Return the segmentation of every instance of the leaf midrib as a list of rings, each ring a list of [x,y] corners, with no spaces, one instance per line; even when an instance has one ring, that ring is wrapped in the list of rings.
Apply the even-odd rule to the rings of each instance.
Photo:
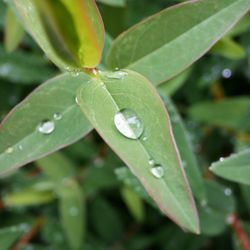
[[[175,202],[175,203],[179,209],[179,210],[184,216],[184,217],[191,227],[193,230],[193,226],[195,226],[192,222],[189,217],[183,209],[182,207],[172,192],[167,185],[165,179],[161,180],[158,181],[162,181],[164,184],[164,185],[168,191],[169,194]],[[105,90],[112,101],[118,112],[120,109],[112,95],[108,89],[106,85],[103,81],[99,80],[96,81],[99,82],[103,85]],[[148,157],[149,160],[150,158],[150,156],[148,152],[144,146],[140,141],[141,140],[137,140],[138,144],[143,148],[143,150]],[[175,218],[172,218],[172,219],[176,221]],[[114,151],[116,151],[115,148]],[[93,80],[95,80],[94,78]]]

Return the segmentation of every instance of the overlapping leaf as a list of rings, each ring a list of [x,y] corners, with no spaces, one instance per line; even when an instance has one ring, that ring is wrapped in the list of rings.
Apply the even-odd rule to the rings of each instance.
[[[157,85],[175,76],[186,68],[210,49],[212,45],[230,29],[250,8],[250,2],[247,0],[193,0],[167,9],[143,21],[122,34],[115,40],[108,56],[107,63],[110,68],[126,68],[134,70],[142,74],[152,81],[153,83]]]
[[[77,99],[80,106],[93,125],[104,139],[131,169],[141,182],[163,212],[184,228],[193,232],[199,232],[199,224],[192,196],[184,172],[174,140],[168,115],[162,102],[156,91],[146,79],[137,73],[130,71],[116,71],[103,74],[101,79],[94,79],[82,85],[78,92]],[[116,114],[125,109],[129,110],[136,113],[141,122],[140,126],[144,128],[142,136],[136,140],[131,140],[119,133],[114,124],[114,118]],[[152,159],[164,174],[157,178],[152,173],[152,163]],[[125,116],[121,120],[121,128],[131,133],[131,128],[126,126]]]

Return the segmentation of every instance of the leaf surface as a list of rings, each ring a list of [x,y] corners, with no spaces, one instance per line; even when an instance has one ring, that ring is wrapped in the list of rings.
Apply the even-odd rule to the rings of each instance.
[[[166,214],[182,227],[196,233],[199,231],[199,224],[193,199],[180,159],[178,151],[174,140],[169,118],[164,106],[157,92],[147,80],[142,76],[132,71],[118,71],[101,74],[101,79],[94,79],[82,85],[78,92],[77,99],[81,108],[98,132],[111,147],[130,168],[137,177],[160,208],[162,212]],[[114,119],[118,116],[120,120],[120,129],[133,135],[134,131],[126,124],[125,117],[118,113],[124,110],[129,110],[136,113],[132,118],[132,122],[138,118],[143,128],[143,133],[138,139],[134,140],[128,138],[121,134],[115,126]],[[154,166],[158,165],[163,173],[162,178],[157,178],[152,173],[152,164],[150,160],[155,162]]]
[[[0,129],[0,173],[2,174],[15,169],[29,162],[42,157],[48,154],[76,141],[88,133],[93,128],[80,110],[75,101],[76,91],[82,83],[88,81],[90,77],[82,73],[77,77],[73,77],[69,74],[61,75],[48,81],[36,89],[22,102],[9,113],[2,123]],[[49,134],[43,134],[37,130],[43,121],[51,121],[54,125],[54,130]]]
[[[213,172],[217,175],[223,178],[236,182],[250,185],[250,151],[249,149],[244,151],[230,156],[217,162],[213,163],[210,169]]]
[[[141,22],[119,36],[114,42],[109,54],[107,61],[108,68],[126,68],[137,71],[145,76],[155,84],[157,85],[173,77],[185,69],[204,54],[249,10],[250,6],[249,0],[191,0],[164,10]]]

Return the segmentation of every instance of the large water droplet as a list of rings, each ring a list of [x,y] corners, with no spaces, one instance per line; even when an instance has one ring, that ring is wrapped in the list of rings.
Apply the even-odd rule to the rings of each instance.
[[[58,112],[56,112],[55,114],[54,112],[53,118],[56,120],[60,120],[62,118],[62,114]]]
[[[160,165],[154,165],[156,166],[152,167],[150,171],[153,176],[159,179],[163,177],[164,175],[164,170],[162,166]]]
[[[42,121],[38,127],[38,131],[43,134],[50,134],[54,131],[55,127],[55,123],[54,122],[49,120],[44,120],[46,121]]]
[[[127,77],[128,73],[124,71],[118,71],[120,70],[112,72],[107,72],[106,75],[107,78],[114,79],[124,79],[126,75]]]
[[[116,127],[119,132],[126,137],[130,139],[137,139],[142,135],[144,128],[143,124],[135,112],[129,109],[123,109],[115,114],[114,121]]]

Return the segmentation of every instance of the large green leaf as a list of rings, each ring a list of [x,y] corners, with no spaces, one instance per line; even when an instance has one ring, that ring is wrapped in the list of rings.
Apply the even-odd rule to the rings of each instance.
[[[206,202],[206,197],[204,183],[199,169],[197,160],[192,150],[192,146],[190,142],[189,136],[187,132],[181,117],[180,116],[170,98],[169,99],[166,95],[162,96],[164,102],[169,113],[172,125],[174,136],[179,149],[181,158],[183,162],[184,167],[193,192],[196,198],[202,203]]]
[[[231,155],[230,157],[226,158],[221,158],[220,161],[213,163],[210,169],[213,172],[217,175],[223,178],[240,183],[246,184],[250,185],[250,151],[249,149],[244,151],[237,154]]]
[[[159,96],[149,81],[142,76],[132,71],[117,71],[102,74],[100,79],[94,79],[83,84],[78,92],[77,99],[79,104],[83,111],[102,137],[129,167],[142,183],[148,192],[159,206],[162,212],[166,214],[182,227],[193,232],[199,232],[199,224],[193,199],[182,165],[176,145],[174,140],[169,118],[164,106]],[[122,132],[120,133],[116,127]]]
[[[122,34],[115,40],[108,56],[107,63],[110,68],[126,68],[134,70],[144,75],[157,85],[171,78],[181,72],[210,49],[213,44],[217,41],[249,10],[250,6],[249,0],[194,0],[169,8],[143,21]]]
[[[3,174],[36,159],[40,158],[58,149],[74,142],[89,132],[93,128],[84,116],[75,102],[76,89],[83,83],[89,80],[88,76],[82,73],[78,77],[74,77],[69,74],[64,74],[50,80],[39,87],[14,109],[10,112],[1,125],[0,130],[0,173]],[[37,130],[43,121],[51,121],[47,124],[53,131],[49,134],[43,134]]]
[[[102,51],[104,44],[104,31],[101,17],[96,6],[95,1],[91,0],[87,0],[83,1],[79,0],[70,1],[62,0],[56,0],[52,1],[48,0],[41,1],[37,0],[10,0],[11,3],[23,24],[51,60],[59,67],[68,70],[79,69],[83,67],[91,68],[96,66],[100,62]]]
[[[236,97],[234,98],[226,99],[218,101],[209,101],[198,103],[194,105],[189,109],[189,113],[193,119],[197,121],[224,127],[231,129],[238,129],[247,130],[250,128],[249,117],[250,102],[250,98],[246,97]]]

